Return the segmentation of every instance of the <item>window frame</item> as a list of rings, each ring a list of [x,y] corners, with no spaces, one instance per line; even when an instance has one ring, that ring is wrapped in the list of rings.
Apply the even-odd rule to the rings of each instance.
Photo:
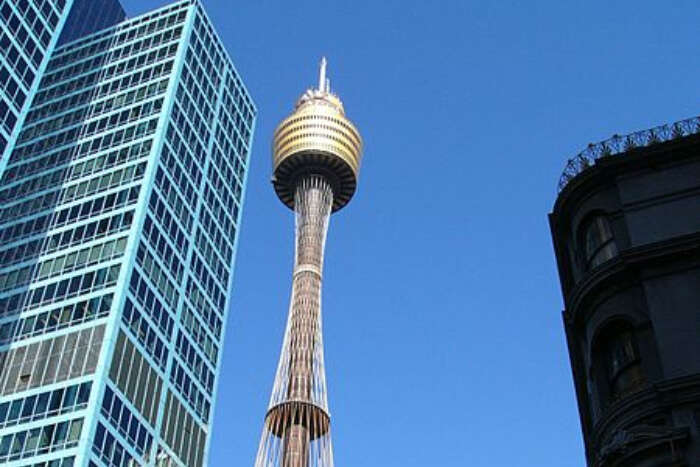
[[[620,254],[614,234],[607,214],[600,211],[596,211],[586,216],[580,224],[578,239],[578,249],[580,261],[584,271],[590,271],[609,261]],[[592,249],[589,244],[589,239],[591,235],[596,235],[600,240]]]

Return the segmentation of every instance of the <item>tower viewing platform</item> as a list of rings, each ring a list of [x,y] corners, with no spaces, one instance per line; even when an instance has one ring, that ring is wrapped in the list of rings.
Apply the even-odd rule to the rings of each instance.
[[[330,81],[326,76],[326,58],[321,61],[318,89],[308,89],[298,100],[293,113],[283,120],[274,132],[273,141],[273,175],[272,180],[276,193],[284,204],[293,209],[295,188],[300,179],[309,174],[321,175],[329,182],[333,191],[333,213],[345,206],[353,196],[356,189],[362,153],[362,139],[354,124],[346,117],[343,105],[339,97],[331,92]]]

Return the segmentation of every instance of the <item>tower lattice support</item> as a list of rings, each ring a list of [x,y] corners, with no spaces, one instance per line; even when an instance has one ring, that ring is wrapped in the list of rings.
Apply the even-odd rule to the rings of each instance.
[[[321,314],[321,289],[324,249],[333,198],[331,187],[324,177],[311,175],[301,179],[295,191],[296,238],[292,293],[286,330],[272,394],[255,467],[313,467],[332,466],[333,462],[324,365]]]

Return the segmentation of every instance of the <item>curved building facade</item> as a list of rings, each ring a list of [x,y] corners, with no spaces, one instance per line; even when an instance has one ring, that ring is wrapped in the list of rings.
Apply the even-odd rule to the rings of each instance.
[[[700,120],[692,120],[600,143],[594,158],[580,157],[570,161],[549,219],[565,305],[563,316],[585,445],[587,464],[594,467],[700,466],[700,133]]]

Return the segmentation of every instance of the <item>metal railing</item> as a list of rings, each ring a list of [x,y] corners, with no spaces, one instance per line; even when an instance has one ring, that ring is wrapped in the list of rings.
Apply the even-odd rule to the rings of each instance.
[[[655,144],[669,141],[700,133],[700,116],[669,124],[667,124],[650,129],[639,131],[623,136],[615,134],[610,139],[597,143],[591,143],[581,152],[569,160],[559,180],[558,190],[560,193],[571,180],[586,169],[592,166],[598,158],[625,153],[635,148],[647,147]]]

